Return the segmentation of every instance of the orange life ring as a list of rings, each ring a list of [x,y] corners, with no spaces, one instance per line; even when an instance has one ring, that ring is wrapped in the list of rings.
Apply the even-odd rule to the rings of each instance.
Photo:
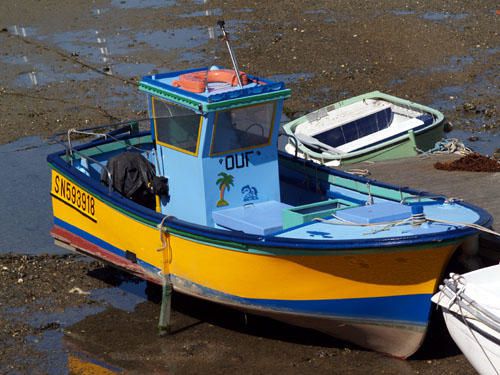
[[[232,86],[238,85],[237,75],[234,70],[226,69],[221,69],[217,70],[213,70],[193,72],[180,75],[178,80],[174,80],[172,84],[176,87],[179,87],[187,91],[198,93],[204,92],[208,83],[222,82],[230,84]],[[243,85],[247,85],[249,81],[246,73],[240,71],[240,78]]]

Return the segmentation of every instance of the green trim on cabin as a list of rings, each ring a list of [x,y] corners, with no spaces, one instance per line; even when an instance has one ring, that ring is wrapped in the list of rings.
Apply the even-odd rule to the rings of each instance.
[[[233,108],[250,105],[273,100],[282,99],[288,99],[291,95],[291,89],[285,89],[274,92],[255,95],[218,102],[212,103],[202,104],[203,110],[209,112],[218,111]]]
[[[285,89],[273,92],[254,95],[217,102],[202,102],[155,87],[145,83],[140,83],[139,88],[142,91],[147,93],[164,99],[169,100],[188,107],[196,111],[205,113],[240,107],[257,103],[280,99],[288,99],[291,95],[291,89]]]
[[[139,90],[158,97],[175,102],[188,107],[198,112],[200,111],[200,106],[198,101],[166,91],[145,83],[141,82],[139,85]]]

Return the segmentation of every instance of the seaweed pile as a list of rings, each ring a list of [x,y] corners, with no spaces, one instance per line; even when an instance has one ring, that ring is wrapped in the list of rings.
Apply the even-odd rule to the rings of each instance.
[[[440,170],[455,171],[463,171],[486,172],[500,172],[500,162],[496,160],[477,153],[472,153],[451,162],[436,162],[433,167]]]

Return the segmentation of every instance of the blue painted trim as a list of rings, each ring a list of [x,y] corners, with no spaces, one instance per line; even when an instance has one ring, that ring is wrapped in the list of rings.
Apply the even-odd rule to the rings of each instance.
[[[426,326],[428,320],[432,294],[422,294],[395,296],[360,298],[317,300],[286,300],[245,298],[221,292],[172,275],[175,284],[176,280],[188,289],[200,291],[202,296],[218,301],[262,309],[295,314],[345,318],[366,321],[373,321],[389,323],[401,323]]]
[[[97,246],[102,248],[107,251],[121,257],[125,258],[126,253],[125,251],[114,246],[109,243],[98,238],[81,229],[66,222],[54,216],[54,224],[84,239],[85,240],[90,242]],[[148,271],[156,274],[162,270],[144,261],[137,258],[137,263],[142,267]]]
[[[236,242],[244,246],[309,250],[352,250],[361,249],[417,246],[431,243],[451,241],[475,234],[477,230],[470,228],[464,228],[454,229],[435,234],[428,234],[400,237],[393,237],[381,239],[361,239],[356,241],[346,240],[322,240],[277,238],[273,236],[259,236],[207,227],[186,222],[170,216],[165,222],[168,227],[206,238],[209,243],[211,240]],[[79,183],[81,187],[90,191],[101,199],[115,205],[128,212],[156,225],[160,223],[163,218],[161,214],[137,204],[115,192],[109,193],[107,187],[85,175],[70,165],[62,159],[66,151],[60,151],[47,156],[47,161],[60,172]],[[434,196],[434,194],[401,187],[349,174],[340,170],[336,170],[308,161],[296,158],[283,152],[279,152],[279,158],[331,175],[345,178],[365,184],[369,183],[373,186],[377,186],[416,195],[427,196]],[[476,212],[480,217],[475,223],[484,226],[491,226],[493,221],[491,215],[483,209],[461,201],[459,204]],[[115,142],[111,139],[93,143],[92,147],[101,144]],[[77,150],[88,148],[88,144],[77,146]],[[133,136],[127,135],[118,138],[124,140]],[[139,135],[148,134],[147,132]]]

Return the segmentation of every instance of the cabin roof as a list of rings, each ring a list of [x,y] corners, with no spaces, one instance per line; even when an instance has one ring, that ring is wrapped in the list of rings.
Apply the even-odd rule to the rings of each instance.
[[[286,89],[284,82],[276,82],[254,76],[248,75],[250,82],[242,88],[238,87],[228,87],[211,89],[202,93],[194,93],[173,85],[174,81],[179,79],[180,75],[207,70],[210,68],[205,67],[201,68],[158,74],[143,77],[138,88],[144,92],[187,107],[199,112],[203,113],[227,109],[279,99],[285,99],[289,97],[291,93],[291,89]]]

